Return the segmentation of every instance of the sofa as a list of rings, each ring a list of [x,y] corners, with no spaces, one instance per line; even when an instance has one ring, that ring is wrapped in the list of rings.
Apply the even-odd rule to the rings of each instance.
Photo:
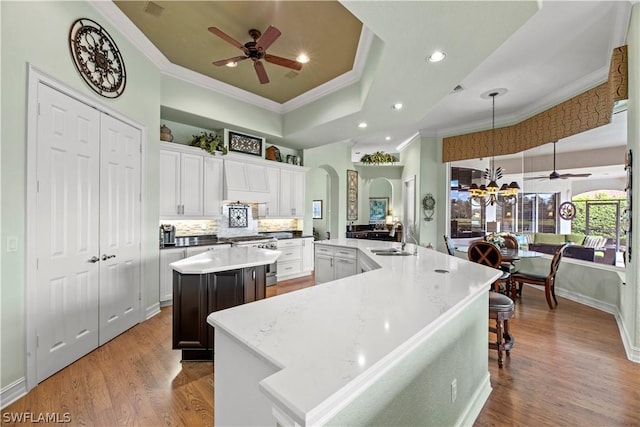
[[[522,234],[519,240],[520,244],[523,248],[526,240],[528,249],[531,250],[548,254],[553,254],[557,248],[566,243],[572,244],[565,251],[564,256],[570,258],[578,259],[610,265],[615,265],[615,248],[606,247],[607,238],[599,236],[587,236],[577,233],[571,234],[537,233]]]

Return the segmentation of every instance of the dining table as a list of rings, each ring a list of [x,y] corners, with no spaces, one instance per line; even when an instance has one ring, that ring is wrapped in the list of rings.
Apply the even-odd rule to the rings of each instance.
[[[519,248],[511,248],[501,247],[500,250],[502,257],[503,262],[511,263],[525,258],[535,258],[542,257],[544,254],[540,252]],[[464,253],[468,253],[469,246],[458,246],[454,248],[458,252]]]

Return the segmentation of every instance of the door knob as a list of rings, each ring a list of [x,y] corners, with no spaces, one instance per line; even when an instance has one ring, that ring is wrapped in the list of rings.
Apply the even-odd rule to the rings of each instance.
[[[102,260],[104,261],[111,258],[115,258],[117,256],[115,255],[109,255],[103,254],[102,256]]]
[[[99,258],[96,256],[92,256],[94,257],[90,258],[88,262],[93,263],[95,263],[99,261]]]

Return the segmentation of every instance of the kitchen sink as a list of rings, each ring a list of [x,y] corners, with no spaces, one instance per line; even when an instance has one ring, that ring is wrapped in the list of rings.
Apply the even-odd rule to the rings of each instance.
[[[388,248],[386,249],[371,249],[370,251],[375,254],[381,256],[407,256],[412,255],[412,253],[400,250],[401,249],[392,248]]]

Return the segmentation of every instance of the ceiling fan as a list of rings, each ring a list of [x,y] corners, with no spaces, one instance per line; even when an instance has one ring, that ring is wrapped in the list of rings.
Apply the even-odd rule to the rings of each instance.
[[[303,67],[300,62],[277,56],[268,54],[266,51],[277,39],[282,34],[275,26],[269,26],[264,34],[255,29],[251,29],[247,32],[252,37],[253,41],[242,44],[225,33],[216,27],[209,27],[208,30],[230,44],[242,50],[244,55],[216,61],[212,63],[217,66],[223,66],[245,60],[250,58],[253,62],[255,71],[261,84],[269,83],[269,79],[263,64],[260,60],[264,60],[271,63],[299,71]]]
[[[553,171],[551,174],[542,176],[532,177],[525,177],[524,180],[537,180],[548,179],[552,180],[557,179],[562,179],[583,177],[587,177],[591,176],[591,173],[573,174],[569,173],[563,174],[559,174],[556,170],[556,145],[557,141],[553,141]]]

